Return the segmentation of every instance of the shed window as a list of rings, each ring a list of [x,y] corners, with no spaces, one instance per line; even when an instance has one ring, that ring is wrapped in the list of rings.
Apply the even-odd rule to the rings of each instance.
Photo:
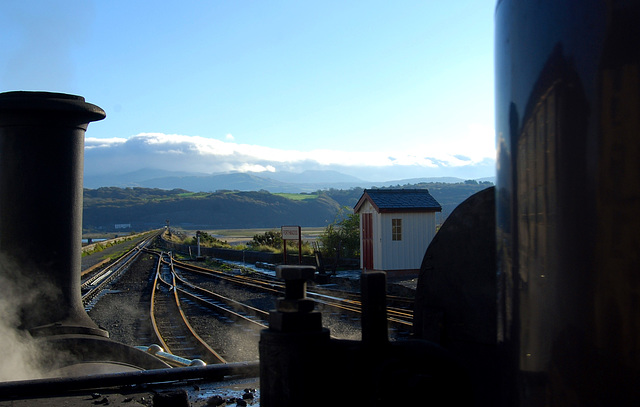
[[[401,241],[402,239],[402,219],[392,219],[392,241]]]

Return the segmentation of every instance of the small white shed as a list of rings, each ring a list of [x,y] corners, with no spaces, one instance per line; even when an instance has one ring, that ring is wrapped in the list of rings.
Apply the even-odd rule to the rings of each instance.
[[[362,269],[384,271],[391,275],[409,275],[418,273],[427,248],[434,236],[436,231],[435,213],[442,210],[441,206],[426,189],[366,189],[354,208],[354,213],[360,214],[360,265]]]

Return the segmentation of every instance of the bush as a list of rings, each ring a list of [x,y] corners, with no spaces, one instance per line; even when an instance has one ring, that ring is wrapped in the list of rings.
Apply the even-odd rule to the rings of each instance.
[[[287,243],[287,253],[290,254],[298,254],[298,241],[288,240]],[[309,243],[304,241],[303,240],[301,249],[302,251],[302,255],[313,255],[314,253],[313,249]]]
[[[248,246],[252,248],[251,250],[258,250],[254,247],[267,246],[276,249],[282,250],[282,241],[283,243],[281,232],[273,230],[272,231],[268,231],[262,234],[257,234],[253,236],[252,241],[248,243]]]
[[[283,251],[279,249],[272,246],[266,245],[251,245],[250,247],[249,245],[249,250],[254,251],[265,252],[276,253],[280,253]]]
[[[206,232],[198,231],[200,238],[200,247],[225,248],[231,248],[231,246],[227,241],[223,241],[212,236]],[[192,245],[197,245],[198,240],[196,235],[192,238],[184,240],[185,244]]]
[[[350,213],[349,207],[343,207],[337,214],[333,222],[326,227],[324,232],[320,235],[319,239],[322,245],[321,253],[327,258],[334,257],[341,257],[354,258],[359,257],[360,243],[359,220],[359,214]]]
[[[268,231],[262,234],[255,234],[252,241],[247,244],[247,250],[262,251],[274,253],[283,253],[283,240],[280,231]],[[287,254],[298,254],[298,241],[287,240]],[[308,242],[302,242],[302,255],[313,255],[313,250],[311,246]]]

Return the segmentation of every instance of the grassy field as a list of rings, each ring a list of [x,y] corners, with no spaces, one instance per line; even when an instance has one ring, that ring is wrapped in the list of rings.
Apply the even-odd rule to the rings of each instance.
[[[275,193],[272,195],[277,195],[291,200],[298,201],[304,200],[315,199],[320,195],[316,194],[304,194],[284,193]]]
[[[264,233],[270,230],[279,230],[279,228],[257,228],[255,229],[228,229],[202,230],[205,232],[221,240],[226,241],[231,244],[236,244],[245,243],[251,241],[254,235]],[[301,227],[302,237],[304,241],[315,241],[318,236],[324,231],[324,227],[308,227],[310,228]],[[195,230],[180,230],[188,236],[195,236]]]
[[[257,234],[262,234],[271,230],[281,230],[278,228],[252,228],[250,229],[219,229],[209,230],[203,229],[203,231],[223,241],[226,241],[232,245],[239,244],[244,244],[252,240],[253,236]],[[319,235],[324,232],[325,227],[301,227],[303,241],[311,242],[316,240]],[[130,234],[128,232],[124,233],[84,233],[82,237],[87,238],[100,239],[98,238],[113,239],[115,235],[124,236]],[[187,230],[180,228],[171,228],[175,231],[190,237],[195,236],[196,230]],[[176,238],[176,243],[181,240]]]

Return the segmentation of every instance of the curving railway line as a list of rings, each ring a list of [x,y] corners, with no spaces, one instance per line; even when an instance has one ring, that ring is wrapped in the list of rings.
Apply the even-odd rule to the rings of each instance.
[[[207,363],[227,363],[224,359],[201,338],[189,322],[180,301],[175,275],[168,264],[162,261],[158,261],[151,297],[150,316],[154,332],[164,351],[177,355],[188,355],[190,359]],[[192,361],[187,365],[193,365]]]
[[[174,263],[172,259],[168,262],[163,259],[163,263],[169,263],[176,280],[176,284],[181,292],[214,311],[222,311],[236,321],[245,322],[254,329],[264,329],[268,327],[269,312],[249,305],[212,291],[203,288],[191,283],[179,274],[174,267]]]
[[[147,271],[149,298],[145,311],[152,327],[152,333],[139,336],[146,343],[130,343],[163,357],[171,366],[184,366],[201,363],[213,364],[251,360],[257,360],[260,331],[268,326],[268,311],[275,308],[276,298],[284,296],[284,283],[269,276],[258,276],[236,275],[210,269],[175,260],[167,253],[147,249],[148,242],[143,242],[124,256],[119,266],[112,266],[106,271],[86,277],[83,282],[83,297],[88,307],[104,296],[127,289],[117,283],[119,278],[140,255],[145,255],[147,262],[153,261],[154,269]],[[357,337],[360,333],[361,302],[358,294],[312,286],[307,292],[307,296],[313,299],[322,313],[325,326],[329,327],[334,336],[347,339]],[[413,315],[410,300],[398,297],[389,297],[388,317],[391,340],[407,336],[411,332]],[[112,289],[114,283],[118,288]]]
[[[239,275],[231,275],[227,273],[189,264],[184,262],[173,260],[173,264],[182,271],[191,275],[200,275],[230,284],[259,293],[267,293],[277,297],[284,295],[284,283],[267,276],[262,277]],[[322,287],[307,288],[307,296],[315,301],[321,308],[329,314],[349,314],[353,316],[353,322],[357,321],[361,312],[362,305],[359,294],[322,288]],[[413,300],[406,298],[389,295],[387,309],[389,325],[392,332],[400,336],[406,336],[411,333],[413,324]]]

